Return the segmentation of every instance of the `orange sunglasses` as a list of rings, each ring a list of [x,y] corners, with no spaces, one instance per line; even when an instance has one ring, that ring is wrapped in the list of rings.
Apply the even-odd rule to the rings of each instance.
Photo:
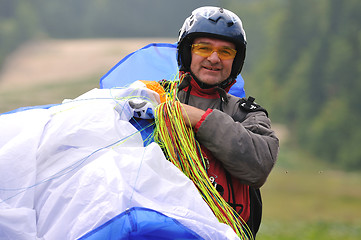
[[[228,47],[215,47],[209,44],[201,43],[197,44],[192,44],[191,49],[192,53],[194,53],[200,56],[204,57],[208,57],[212,55],[214,53],[212,52],[217,52],[219,58],[222,60],[232,59],[235,58],[237,52],[235,49]]]

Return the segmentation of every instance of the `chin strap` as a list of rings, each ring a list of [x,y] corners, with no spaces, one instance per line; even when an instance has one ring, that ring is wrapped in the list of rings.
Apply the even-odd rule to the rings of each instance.
[[[187,87],[188,85],[188,88],[186,98],[184,103],[187,104],[189,103],[190,91],[191,93],[192,85],[190,84],[192,79],[192,78],[191,74],[187,72],[187,73],[184,74],[182,79],[178,87],[178,91],[180,91]]]
[[[187,72],[182,75],[183,77],[181,79],[181,81],[178,87],[178,91],[180,91],[187,87],[188,86],[190,86],[190,84],[192,77],[190,73]]]
[[[236,78],[230,77],[229,78],[217,85],[221,88],[224,89],[230,88],[230,85],[231,87],[236,80],[234,79]]]

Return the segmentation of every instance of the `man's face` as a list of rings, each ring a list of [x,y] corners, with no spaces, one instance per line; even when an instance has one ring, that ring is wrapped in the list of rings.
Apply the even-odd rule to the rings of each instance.
[[[214,85],[222,82],[227,79],[230,75],[232,68],[233,59],[220,59],[217,52],[213,52],[209,57],[203,57],[196,54],[192,52],[190,69],[193,74],[202,82],[210,85]],[[201,43],[208,44],[215,48],[224,47],[235,49],[235,45],[232,43],[227,41],[211,38],[207,38],[196,38],[192,44],[197,44]]]

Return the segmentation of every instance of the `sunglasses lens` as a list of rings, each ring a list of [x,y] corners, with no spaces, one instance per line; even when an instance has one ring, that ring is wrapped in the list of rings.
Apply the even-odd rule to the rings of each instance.
[[[200,44],[193,44],[192,47],[192,52],[203,57],[208,57],[212,54],[213,50],[213,49],[210,45]]]
[[[229,48],[222,48],[217,51],[218,55],[221,59],[233,59],[235,57],[236,53],[237,52],[233,49]]]
[[[207,44],[204,44],[200,43],[202,44],[193,44],[192,47],[192,52],[200,56],[205,57],[209,57],[213,52],[217,52],[219,58],[223,60],[232,59],[234,58],[236,54],[236,50],[231,48],[225,47],[216,48],[211,45]]]

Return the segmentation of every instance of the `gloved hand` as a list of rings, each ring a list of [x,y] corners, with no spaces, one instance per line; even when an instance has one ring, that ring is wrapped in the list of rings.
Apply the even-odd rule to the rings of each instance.
[[[128,101],[129,105],[134,111],[134,112],[133,116],[137,118],[146,119],[154,119],[154,107],[151,103],[144,100],[135,98]]]

